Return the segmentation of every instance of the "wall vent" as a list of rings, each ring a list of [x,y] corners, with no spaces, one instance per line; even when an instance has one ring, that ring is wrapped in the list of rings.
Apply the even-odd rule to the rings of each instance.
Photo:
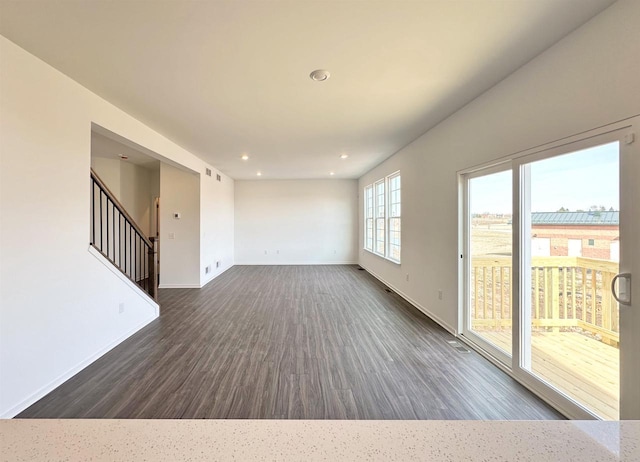
[[[207,168],[206,169],[206,175],[210,177],[212,176],[212,172],[211,169]]]
[[[221,176],[222,175],[218,174],[216,176],[217,181],[221,181]]]

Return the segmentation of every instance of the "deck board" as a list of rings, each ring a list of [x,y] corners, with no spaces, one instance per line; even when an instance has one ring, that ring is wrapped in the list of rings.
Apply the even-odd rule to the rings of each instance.
[[[532,371],[574,399],[586,405],[603,418],[615,420],[619,418],[619,350],[587,336],[576,332],[537,332],[532,334]],[[511,342],[510,332],[490,331],[478,332],[484,338],[505,349]]]

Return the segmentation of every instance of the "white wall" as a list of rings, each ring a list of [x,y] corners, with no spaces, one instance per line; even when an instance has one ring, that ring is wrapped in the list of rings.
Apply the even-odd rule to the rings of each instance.
[[[88,250],[90,197],[89,178],[92,122],[156,154],[164,162],[182,165],[203,175],[207,165],[201,160],[7,40],[0,36],[0,164],[0,417],[11,417],[67,379],[80,369],[157,316],[157,307],[149,303]],[[201,201],[228,201],[230,195],[201,191]],[[228,240],[233,228],[233,222],[226,213],[220,226],[228,230],[218,238]],[[199,271],[200,258],[188,263]],[[234,248],[231,240],[217,245]],[[125,303],[125,313],[119,314],[119,303]]]
[[[159,174],[148,169],[126,162],[121,162],[120,195],[120,200],[122,204],[134,220],[146,237],[150,237],[151,206],[152,202],[151,177],[152,173]]]
[[[372,181],[397,170],[401,170],[403,208],[402,265],[397,266],[361,249],[359,263],[401,293],[446,327],[453,331],[457,327],[458,253],[458,218],[457,171],[623,119],[640,113],[640,93],[638,85],[640,73],[640,1],[619,1],[484,94],[362,177],[359,182],[360,190]],[[443,300],[438,299],[438,289],[443,289]],[[361,202],[359,217],[363,216]],[[360,236],[360,249],[364,245]]]
[[[211,177],[201,173],[200,178],[201,197],[200,202],[200,212],[201,220],[200,224],[201,240],[202,244],[200,248],[200,284],[204,285],[221,273],[234,265],[234,181],[221,174],[221,180],[217,182],[216,175],[221,173],[213,169]],[[211,272],[207,274],[204,269],[211,265]]]
[[[200,241],[199,237],[200,221],[200,177],[193,172],[185,171],[166,164],[161,164],[160,169],[160,247],[161,251],[160,270],[160,288],[177,288],[181,287],[200,288]],[[180,213],[180,219],[174,218],[174,213]]]
[[[322,264],[353,263],[357,261],[357,194],[357,180],[303,180],[261,181],[235,181],[235,264]]]
[[[97,173],[100,178],[120,202],[120,190],[121,176],[120,161],[101,157],[95,157],[91,156],[91,168]]]

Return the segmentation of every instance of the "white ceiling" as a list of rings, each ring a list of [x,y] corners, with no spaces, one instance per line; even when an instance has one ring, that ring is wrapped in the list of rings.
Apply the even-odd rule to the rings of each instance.
[[[141,167],[153,170],[159,170],[160,166],[160,161],[149,156],[148,155],[96,132],[92,130],[91,135],[91,153],[92,157],[97,157],[117,160],[137,165]],[[123,160],[121,156],[126,156],[127,160]]]
[[[0,0],[0,33],[237,180],[254,178],[260,169],[264,178],[327,178],[332,170],[337,178],[357,178],[518,68],[614,2],[610,0],[551,0],[295,1],[144,1],[80,0],[12,1]],[[317,67],[331,71],[330,80],[316,83],[307,76]],[[251,157],[246,163],[239,158],[244,152]],[[344,152],[350,156],[344,161],[338,157]]]

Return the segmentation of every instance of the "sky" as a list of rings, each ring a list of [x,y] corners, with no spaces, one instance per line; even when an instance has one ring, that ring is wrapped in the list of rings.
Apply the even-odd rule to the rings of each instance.
[[[619,143],[615,142],[531,163],[531,212],[554,212],[563,207],[572,211],[579,209],[588,210],[590,206],[605,206],[607,210],[611,207],[615,210],[619,210]],[[503,213],[510,214],[512,210],[511,197],[511,170],[486,176],[471,179],[471,213]]]

